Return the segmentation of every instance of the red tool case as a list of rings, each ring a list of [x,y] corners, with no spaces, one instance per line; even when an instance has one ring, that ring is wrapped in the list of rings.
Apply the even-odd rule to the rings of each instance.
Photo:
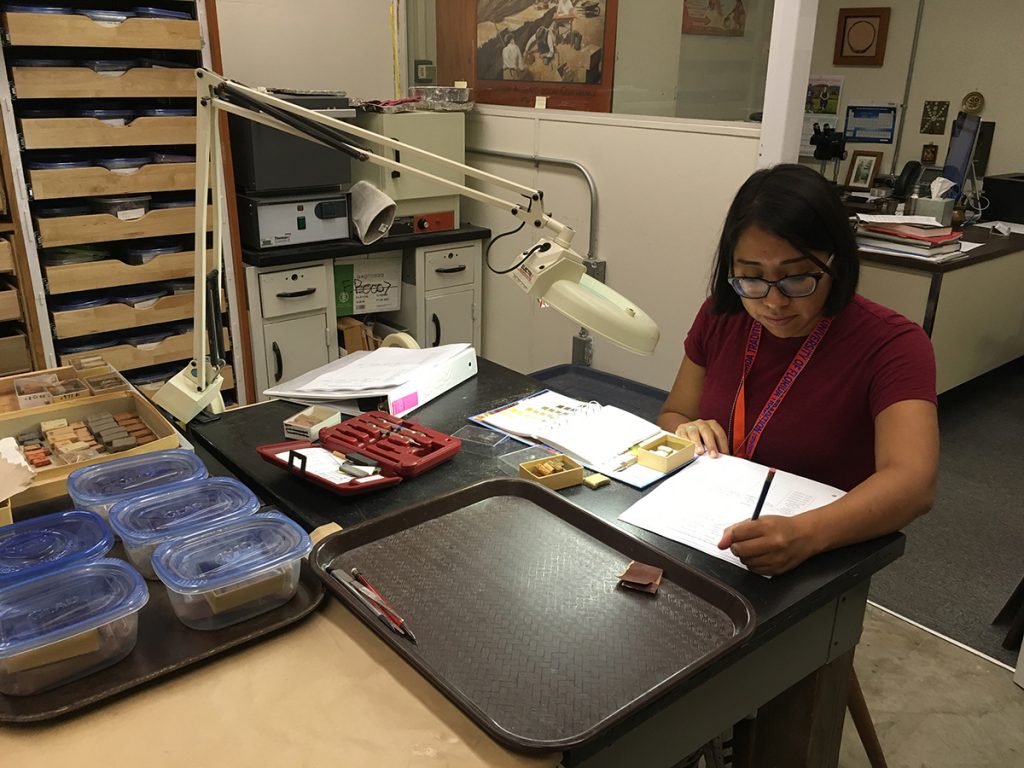
[[[403,479],[417,476],[454,456],[460,449],[462,443],[459,439],[409,420],[395,417],[383,411],[370,411],[322,430],[319,434],[320,448],[345,454],[356,454],[376,462],[380,470],[379,475],[366,478],[352,478],[348,481],[334,482],[306,471],[306,458],[300,451],[318,446],[308,441],[289,441],[256,447],[257,451],[265,461],[288,470],[314,483],[341,495],[353,495],[397,484]],[[281,458],[280,454],[287,454],[287,458]]]

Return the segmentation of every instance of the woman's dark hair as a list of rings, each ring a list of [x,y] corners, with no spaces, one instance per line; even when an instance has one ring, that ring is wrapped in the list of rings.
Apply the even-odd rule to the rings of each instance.
[[[859,260],[853,228],[835,187],[815,170],[798,164],[780,164],[756,171],[739,189],[728,211],[719,243],[716,264],[710,287],[714,314],[731,314],[743,310],[741,299],[729,285],[735,248],[742,233],[750,227],[755,226],[784,240],[816,262],[819,268],[824,266],[812,251],[831,253],[834,259],[826,271],[832,276],[832,286],[823,310],[825,316],[834,316],[852,300],[859,280]]]

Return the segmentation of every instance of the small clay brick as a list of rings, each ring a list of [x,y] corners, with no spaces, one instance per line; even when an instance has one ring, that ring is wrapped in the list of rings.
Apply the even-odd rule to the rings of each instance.
[[[148,428],[142,425],[128,429],[129,434],[133,435],[144,434],[150,432]]]
[[[120,422],[125,419],[129,419],[137,416],[134,412],[121,412],[113,415],[113,417],[116,421]]]
[[[154,434],[149,436],[143,437],[138,438],[137,441],[138,445],[145,445],[149,443],[153,442],[157,439]]]
[[[24,452],[36,451],[43,448],[42,444],[37,442],[27,443],[21,446]]]
[[[30,461],[32,465],[37,468],[51,465],[52,463],[50,459],[45,457],[38,459]]]
[[[127,437],[121,438],[115,440],[111,443],[110,448],[113,451],[121,451],[136,447],[137,441],[131,437]]]
[[[75,436],[82,440],[87,440],[91,437],[92,433],[87,429],[81,428],[83,429],[75,429]]]
[[[68,421],[63,418],[40,422],[40,427],[44,432],[68,427]]]
[[[127,430],[119,427],[99,431],[95,436],[101,441],[106,444],[109,444],[112,439],[122,437],[126,437],[128,434]]]

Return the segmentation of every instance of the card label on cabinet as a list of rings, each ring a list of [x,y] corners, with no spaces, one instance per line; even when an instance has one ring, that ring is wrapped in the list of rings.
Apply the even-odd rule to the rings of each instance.
[[[340,259],[335,261],[336,310],[339,317],[370,312],[391,311],[400,309],[401,295],[401,253],[369,258],[358,258],[348,261]]]

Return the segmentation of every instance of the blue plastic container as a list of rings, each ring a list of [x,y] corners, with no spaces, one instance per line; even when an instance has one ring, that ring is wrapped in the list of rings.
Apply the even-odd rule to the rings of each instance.
[[[148,306],[157,300],[169,294],[169,290],[161,285],[145,285],[127,289],[120,289],[120,293],[112,301],[134,307],[141,307]]]
[[[151,159],[147,156],[142,157],[114,157],[95,159],[94,164],[113,171],[135,169],[150,163]]]
[[[151,203],[151,208],[156,209],[185,208],[195,206],[195,196],[194,192],[186,192],[182,193],[173,193],[154,197]]]
[[[35,204],[33,211],[37,217],[46,218],[68,216],[85,215],[91,212],[91,208],[87,205],[79,203],[53,202],[44,202]]]
[[[180,484],[119,501],[111,507],[109,515],[111,527],[122,540],[129,559],[146,578],[155,578],[151,558],[154,549],[160,544],[202,530],[222,525],[253,514],[259,509],[260,504],[253,492],[233,478],[217,477]]]
[[[208,475],[207,468],[195,453],[182,449],[173,449],[108,461],[73,471],[68,477],[67,490],[77,508],[95,512],[103,517],[107,517],[109,510],[115,503],[168,485],[205,479]]]
[[[100,9],[75,9],[73,13],[86,16],[92,20],[98,22],[119,23],[136,16],[134,12],[127,11]]]
[[[26,160],[25,165],[30,170],[56,170],[73,169],[89,167],[93,166],[93,161],[66,157],[54,158]]]
[[[72,15],[72,9],[64,7],[43,6],[29,5],[4,5],[4,11],[10,13],[38,13],[58,15]]]
[[[89,246],[68,246],[58,248],[43,250],[42,255],[44,263],[48,266],[58,266],[70,264],[87,263],[102,260],[109,257],[110,253],[106,249]]]
[[[147,108],[138,110],[141,116],[169,117],[182,116],[194,116],[196,113],[195,108],[181,107],[160,107],[156,108]]]
[[[154,7],[135,7],[131,10],[139,17],[171,19],[190,20],[193,16],[187,12]]]
[[[113,544],[113,533],[105,521],[93,512],[73,510],[51,514],[0,527],[0,586],[19,580],[36,576],[54,569],[104,557]]]
[[[140,65],[138,59],[87,59],[81,61],[81,65],[89,68],[97,72],[123,72]]]
[[[214,630],[240,622],[285,604],[294,596],[298,582],[302,558],[311,551],[312,543],[307,533],[290,519],[278,513],[266,513],[165,543],[156,548],[152,560],[156,575],[165,585],[173,609],[180,620],[189,627],[201,630]]]
[[[12,67],[69,67],[76,66],[79,64],[75,60],[69,59],[43,58],[24,58],[20,59],[16,59],[10,62]]]
[[[75,110],[74,115],[80,117],[88,117],[103,120],[123,120],[128,121],[134,118],[138,115],[137,111],[132,109],[116,108],[84,108]]]
[[[100,334],[95,336],[86,336],[68,341],[61,341],[56,344],[58,353],[63,355],[74,354],[101,349],[117,345],[121,341],[119,335]]]
[[[57,687],[115,664],[133,651],[137,638],[138,612],[149,601],[148,587],[138,573],[123,561],[106,558],[74,565],[15,582],[0,589],[0,693],[8,695],[29,695]]]
[[[23,118],[32,119],[66,118],[70,116],[75,112],[65,108],[41,107],[23,107],[18,111],[18,115]]]
[[[68,311],[91,308],[109,304],[111,300],[109,296],[103,293],[94,294],[84,293],[78,294],[70,294],[51,297],[49,303],[51,311]]]
[[[130,264],[139,265],[147,263],[156,257],[161,255],[185,251],[185,246],[179,242],[153,240],[146,244],[139,244],[126,247],[122,256],[122,260]]]
[[[137,347],[157,343],[166,339],[175,334],[172,329],[163,328],[154,330],[142,331],[126,335],[123,339],[124,343]]]
[[[194,163],[197,157],[193,154],[153,152],[151,157],[154,163]]]

